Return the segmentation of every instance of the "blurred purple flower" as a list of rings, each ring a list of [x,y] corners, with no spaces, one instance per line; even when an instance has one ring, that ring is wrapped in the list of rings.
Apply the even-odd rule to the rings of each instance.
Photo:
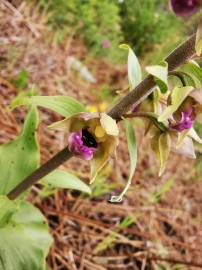
[[[90,133],[86,130],[81,130],[78,132],[74,132],[69,134],[68,141],[69,150],[77,156],[85,160],[91,160],[93,157],[94,152],[98,149],[96,149],[97,144],[94,138],[92,137],[91,142],[89,139],[88,140],[86,135],[88,135],[88,138]],[[92,135],[90,135],[90,139],[91,137]],[[86,134],[87,133],[89,134]]]
[[[180,122],[179,122],[175,124],[170,123],[169,126],[172,129],[178,131],[176,132],[181,132],[187,129],[190,129],[192,127],[193,121],[192,116],[191,118],[192,114],[192,108],[191,108],[186,112],[181,112],[181,118]]]
[[[185,17],[190,16],[194,13],[199,9],[201,5],[201,1],[199,0],[170,0],[169,2],[172,9],[176,14],[178,16]]]
[[[110,47],[110,43],[108,39],[104,39],[106,40],[103,40],[102,44],[103,48],[107,49],[108,48]]]

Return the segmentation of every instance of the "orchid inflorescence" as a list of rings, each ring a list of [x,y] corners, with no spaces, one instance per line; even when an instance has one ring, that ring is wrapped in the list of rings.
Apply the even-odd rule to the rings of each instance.
[[[202,70],[198,64],[193,60],[187,62],[176,71],[176,73],[169,74],[167,62],[162,62],[158,65],[146,67],[146,71],[152,76],[156,82],[156,87],[151,97],[138,105],[132,108],[128,114],[124,114],[120,120],[130,121],[127,118],[139,117],[145,122],[145,134],[150,138],[151,146],[160,162],[160,166],[159,175],[162,175],[165,169],[167,161],[171,152],[176,152],[190,158],[196,158],[193,141],[202,144],[202,140],[197,134],[194,128],[196,122],[202,123]],[[68,133],[68,148],[74,155],[82,159],[91,161],[91,182],[93,182],[100,171],[111,157],[115,157],[116,148],[118,144],[118,139],[119,131],[117,122],[108,115],[104,113],[94,113],[83,112],[72,115],[63,120],[53,124],[51,128],[63,130]],[[129,91],[135,87],[141,80],[142,75],[140,66],[136,56],[132,50],[128,45],[124,44],[119,47],[129,50],[128,57],[128,71],[129,85],[126,89]],[[196,51],[199,55],[202,46],[198,44],[201,40],[198,33],[196,43]],[[126,189],[120,196],[113,196],[112,201],[115,202],[121,201]],[[131,175],[128,183],[131,183]],[[201,31],[200,26],[198,32]]]
[[[201,144],[202,141],[194,129],[196,123],[202,123],[202,69],[194,59],[194,57],[201,57],[202,49],[202,23],[200,21],[197,32],[196,37],[190,38],[191,43],[186,43],[187,55],[180,47],[172,53],[171,60],[162,61],[157,65],[145,67],[148,75],[142,82],[142,71],[138,60],[132,49],[126,44],[120,45],[120,48],[128,51],[128,85],[122,90],[116,92],[123,96],[128,90],[128,95],[121,99],[119,103],[107,114],[98,108],[98,112],[87,112],[84,105],[70,97],[66,96],[44,97],[37,96],[27,97],[19,97],[14,100],[11,107],[14,108],[20,105],[30,105],[43,106],[57,112],[66,117],[64,120],[51,124],[51,128],[65,131],[68,135],[67,140],[69,154],[90,162],[91,166],[91,183],[95,180],[98,174],[111,158],[116,156],[116,150],[118,143],[119,129],[118,122],[124,120],[128,145],[129,155],[131,163],[131,168],[128,181],[126,186],[122,193],[118,196],[113,196],[111,201],[116,202],[120,202],[123,196],[130,185],[136,165],[137,157],[137,146],[134,131],[133,122],[128,119],[138,117],[143,120],[145,127],[145,133],[149,138],[151,146],[160,162],[159,176],[163,173],[165,169],[167,161],[171,152],[175,152],[191,158],[195,158],[194,141]],[[197,11],[201,6],[201,0],[170,0],[171,7],[176,14],[180,16],[189,16]],[[178,53],[183,55],[180,68],[180,63],[172,65],[172,61],[177,62],[173,57],[177,56],[179,61]],[[146,87],[146,92],[142,88],[143,94],[138,92],[145,83],[149,83]],[[103,47],[107,48],[109,45],[109,40],[103,40]],[[17,194],[21,191],[21,186],[16,190]],[[132,103],[130,99],[130,90],[133,97]],[[148,99],[144,99],[150,93],[151,93]],[[195,40],[195,55],[194,52],[194,38]],[[177,70],[173,71],[177,66]],[[90,110],[90,106],[86,107]]]
[[[128,50],[128,86],[118,92],[122,96],[126,91],[130,92],[120,100],[107,114],[103,112],[106,104],[99,105],[96,113],[94,108],[86,107],[77,100],[68,96],[36,96],[29,92],[21,92],[12,102],[9,108],[13,109],[22,105],[28,105],[29,111],[26,117],[21,134],[15,139],[0,146],[0,159],[1,177],[0,182],[1,238],[4,248],[1,259],[6,269],[45,269],[45,257],[52,242],[45,219],[41,213],[32,205],[24,200],[27,195],[27,190],[38,181],[45,187],[60,188],[72,188],[90,194],[91,190],[88,185],[80,180],[77,175],[57,168],[73,156],[90,162],[91,168],[91,183],[96,180],[97,175],[108,162],[111,157],[116,158],[116,150],[119,139],[119,124],[123,119],[131,164],[128,180],[124,189],[118,196],[112,196],[110,202],[120,202],[131,183],[136,166],[137,156],[137,146],[134,130],[136,122],[130,119],[137,117],[143,120],[145,129],[144,133],[148,138],[160,164],[159,176],[163,173],[168,159],[172,152],[176,152],[184,156],[195,158],[195,142],[202,145],[202,140],[195,131],[195,123],[202,123],[202,69],[194,59],[196,55],[200,59],[202,52],[202,23],[200,23],[196,34],[173,51],[167,59],[157,65],[146,67],[146,71],[150,74],[142,81],[142,71],[138,60],[132,49],[127,44],[122,44],[119,48]],[[38,106],[46,107],[61,115],[66,119],[52,124],[50,128],[62,130],[68,134],[65,138],[65,148],[59,152],[40,167],[40,150],[36,135],[39,124]],[[180,16],[189,16],[197,11],[201,5],[201,0],[170,0],[173,11]],[[109,40],[103,40],[103,48],[107,49],[110,45]],[[19,200],[13,201],[20,195],[22,195]],[[39,192],[38,186],[35,191]]]

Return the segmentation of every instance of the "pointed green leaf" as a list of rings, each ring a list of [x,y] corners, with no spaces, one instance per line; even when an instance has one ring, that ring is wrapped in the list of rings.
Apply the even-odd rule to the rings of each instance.
[[[13,213],[7,221],[7,223],[0,227],[0,269],[5,270],[45,270],[46,264],[45,260],[50,246],[52,242],[52,238],[49,233],[47,224],[46,220],[39,210],[29,203],[27,202],[22,202],[18,204],[18,208],[16,210],[16,202],[7,200],[7,203],[11,210],[13,207]],[[2,199],[5,203],[5,197],[0,196],[0,209],[4,211],[2,205]],[[6,204],[4,205],[7,209]]]
[[[33,96],[31,97],[18,97],[11,102],[10,108],[13,109],[19,106],[26,105],[34,105],[43,107],[52,110],[61,115],[65,117],[81,112],[85,111],[85,109],[84,105],[80,103],[80,102],[69,96]]]
[[[116,196],[112,196],[110,200],[112,202],[121,202],[124,196],[131,184],[132,178],[134,174],[136,168],[137,158],[137,147],[135,133],[131,121],[125,120],[124,119],[125,124],[127,141],[128,145],[129,154],[130,158],[130,172],[129,176],[128,181],[123,191],[122,191],[120,195]]]
[[[146,71],[153,76],[154,76],[156,82],[160,89],[162,93],[165,93],[168,89],[168,66],[167,62],[162,62],[158,65],[150,66],[146,67]]]
[[[58,169],[52,172],[45,177],[43,178],[43,182],[47,184],[52,186],[52,187],[68,189],[73,189],[88,193],[89,195],[91,192],[91,190],[89,186],[87,185],[76,176],[66,171]]]
[[[176,87],[172,90],[171,95],[171,105],[166,108],[162,114],[158,117],[158,121],[161,122],[165,121],[166,120],[176,111],[186,98],[189,94],[190,93],[194,90],[194,88],[190,86],[185,86],[187,87]]]
[[[174,182],[175,179],[172,177],[166,181],[159,189],[152,193],[151,198],[150,196],[150,201],[154,203],[157,202],[159,202],[164,194],[169,191],[172,186],[173,186]]]
[[[24,70],[21,70],[17,76],[15,76],[17,77],[13,79],[12,82],[18,89],[23,89],[26,85],[28,81],[29,77],[29,72],[28,74],[27,70],[23,69]]]
[[[119,47],[123,49],[127,49],[128,51],[128,78],[131,91],[133,89],[141,82],[142,78],[142,74],[140,65],[137,57],[131,48],[126,44],[121,44]]]
[[[33,172],[38,166],[40,157],[39,149],[36,137],[36,131],[39,122],[37,110],[34,106],[29,111],[26,118],[23,129],[19,137],[16,139],[0,146],[0,169],[1,173],[0,182],[0,194],[6,194],[18,184],[27,176]]]

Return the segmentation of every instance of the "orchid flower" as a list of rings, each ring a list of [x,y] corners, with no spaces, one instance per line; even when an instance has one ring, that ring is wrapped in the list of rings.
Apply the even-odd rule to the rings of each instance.
[[[172,148],[175,152],[182,153],[189,157],[195,158],[193,143],[192,139],[198,142],[198,143],[202,143],[202,140],[198,136],[195,131],[193,127],[195,121],[202,122],[202,89],[195,89],[189,86],[184,87],[175,87],[171,93],[171,103],[163,112],[159,117],[157,121],[163,122],[168,124],[170,130],[170,134],[172,139]]]
[[[102,169],[109,159],[115,155],[116,146],[118,145],[118,138],[119,130],[115,120],[111,118],[111,117],[104,113],[79,113],[71,116],[61,121],[55,123],[50,126],[50,128],[55,129],[66,131],[68,134],[68,147],[71,152],[76,156],[84,160],[91,160],[91,183],[95,180],[98,172]]]
[[[172,151],[190,158],[196,158],[194,147],[193,140],[198,142],[198,143],[202,144],[202,140],[197,134],[193,127],[196,120],[202,123],[202,89],[195,89],[189,85],[184,87],[176,87],[172,90],[167,98],[168,106],[164,110],[159,113],[158,121],[168,127],[164,132],[160,131],[156,126],[151,126],[149,133],[151,140],[152,148],[160,161],[160,169],[159,174],[160,176],[163,172],[170,153]]]
[[[193,122],[191,115],[192,113],[192,108],[190,107],[188,111],[182,112],[181,113],[181,118],[179,122],[173,123],[172,123],[170,119],[169,121],[169,125],[170,129],[174,130],[178,132],[181,132],[187,129],[188,129],[192,128]]]

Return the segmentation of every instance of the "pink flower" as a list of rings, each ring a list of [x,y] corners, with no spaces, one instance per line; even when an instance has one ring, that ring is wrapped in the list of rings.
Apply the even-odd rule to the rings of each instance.
[[[108,48],[110,47],[110,43],[108,39],[104,39],[106,40],[103,40],[102,44],[103,48],[107,49]]]

